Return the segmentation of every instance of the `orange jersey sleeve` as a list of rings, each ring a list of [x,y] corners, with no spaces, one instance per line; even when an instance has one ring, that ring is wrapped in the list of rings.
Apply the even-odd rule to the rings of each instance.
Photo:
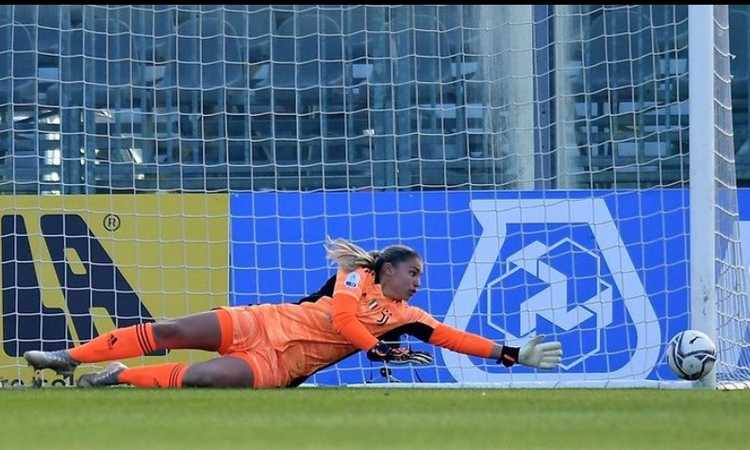
[[[411,313],[411,320],[414,324],[419,325],[417,337],[432,344],[465,354],[482,357],[489,358],[495,345],[493,341],[478,335],[462,331],[439,322],[425,311],[416,307],[410,307]]]
[[[489,358],[495,345],[491,340],[475,334],[462,331],[444,324],[440,324],[432,334],[429,342],[435,345],[449,349],[460,353],[487,358]]]
[[[334,329],[356,347],[362,350],[369,350],[377,344],[378,340],[356,317],[359,303],[363,293],[368,285],[373,283],[373,277],[371,272],[365,269],[358,269],[348,273],[339,271],[333,293],[332,310],[332,321]]]

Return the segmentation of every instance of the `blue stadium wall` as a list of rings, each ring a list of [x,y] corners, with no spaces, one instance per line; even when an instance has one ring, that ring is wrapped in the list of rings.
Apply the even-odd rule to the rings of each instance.
[[[350,238],[368,250],[402,242],[422,253],[426,262],[421,291],[410,301],[448,324],[497,340],[519,343],[538,333],[551,334],[562,341],[566,352],[561,371],[552,373],[533,372],[518,366],[509,371],[489,361],[437,349],[409,338],[412,347],[435,352],[437,367],[393,369],[393,376],[407,382],[485,382],[570,380],[674,380],[663,356],[667,341],[690,324],[688,190],[671,189],[639,191],[489,192],[361,192],[311,193],[274,192],[215,195],[208,202],[205,195],[133,196],[113,196],[17,197],[3,210],[3,272],[3,351],[0,356],[4,369],[13,367],[18,356],[30,348],[60,349],[127,323],[130,316],[140,320],[179,316],[227,303],[234,305],[293,302],[318,289],[336,269],[325,260],[323,242],[326,236]],[[311,378],[313,383],[332,384],[384,381],[380,369],[360,352]],[[750,248],[750,189],[739,189],[740,229],[746,268]],[[58,219],[81,224],[80,235],[59,244],[59,234],[43,228]],[[80,264],[54,255],[80,241]],[[183,360],[186,354],[171,351],[148,360]],[[66,270],[81,274],[90,260],[97,267],[89,275],[65,278]],[[92,305],[75,294],[86,288],[97,295]],[[137,307],[132,311],[118,310],[126,299]],[[107,219],[113,212],[120,215],[115,229]],[[100,248],[100,256],[86,253],[85,248]],[[66,217],[58,217],[65,198]]]
[[[399,241],[418,250],[427,261],[421,290],[410,302],[431,312],[438,320],[501,341],[521,342],[538,333],[553,334],[564,343],[565,356],[561,373],[541,374],[516,367],[511,372],[485,359],[464,357],[435,348],[437,368],[406,368],[393,370],[394,377],[408,382],[461,382],[623,379],[674,380],[664,358],[665,344],[676,333],[689,327],[689,191],[675,189],[622,192],[409,192],[296,193],[247,193],[230,195],[231,237],[230,303],[234,305],[292,302],[318,289],[335,270],[326,262],[322,243],[326,235],[350,238],[366,249],[377,249]],[[370,363],[361,352],[312,378],[310,382],[326,384],[382,382],[381,365]],[[750,221],[750,190],[740,190],[740,219]],[[413,348],[433,349],[409,338]]]

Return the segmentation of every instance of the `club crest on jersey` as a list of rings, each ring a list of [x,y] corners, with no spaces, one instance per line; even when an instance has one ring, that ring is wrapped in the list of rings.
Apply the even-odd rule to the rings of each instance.
[[[358,286],[360,282],[360,275],[356,272],[352,272],[347,276],[345,280],[345,284],[347,287],[354,288],[358,287]]]

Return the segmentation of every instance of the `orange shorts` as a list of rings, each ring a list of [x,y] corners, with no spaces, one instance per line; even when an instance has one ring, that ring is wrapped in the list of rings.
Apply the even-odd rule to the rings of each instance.
[[[222,343],[218,351],[220,355],[240,358],[247,362],[253,373],[253,388],[275,388],[288,386],[291,381],[289,371],[282,365],[280,356],[271,344],[268,338],[261,315],[252,307],[223,307],[215,308],[221,327]]]

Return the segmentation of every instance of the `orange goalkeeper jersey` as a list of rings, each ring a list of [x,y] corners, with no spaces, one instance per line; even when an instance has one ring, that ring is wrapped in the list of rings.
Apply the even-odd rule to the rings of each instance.
[[[406,302],[389,298],[384,295],[379,284],[374,283],[374,272],[361,268],[351,272],[338,271],[332,297],[324,296],[316,301],[297,304],[264,304],[250,307],[261,320],[270,344],[279,355],[280,362],[289,372],[290,379],[303,379],[324,367],[332,364],[359,350],[368,350],[374,346],[380,337],[395,330],[412,335],[426,342],[476,356],[489,357],[494,343],[480,336],[460,331],[440,323],[425,311]]]

